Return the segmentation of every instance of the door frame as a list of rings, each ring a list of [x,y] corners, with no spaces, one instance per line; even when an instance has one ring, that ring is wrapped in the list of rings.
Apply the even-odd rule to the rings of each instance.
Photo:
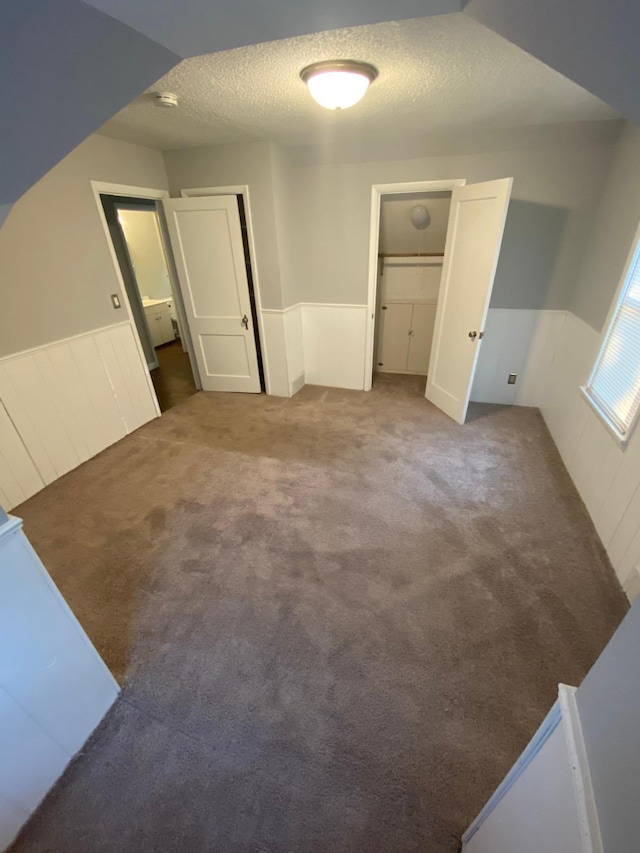
[[[468,183],[466,178],[383,184],[373,184],[371,190],[370,229],[367,309],[365,335],[364,370],[363,387],[366,392],[371,390],[373,377],[375,316],[377,291],[379,237],[381,200],[383,195],[393,195],[410,194],[418,192],[435,192],[452,190],[456,187],[464,186]]]
[[[219,186],[189,187],[180,189],[180,198],[193,198],[204,196],[241,195],[243,199],[244,212],[247,229],[247,235],[249,247],[249,257],[251,265],[251,274],[258,326],[257,344],[259,350],[258,354],[262,361],[264,375],[265,393],[270,396],[271,392],[270,370],[266,344],[266,337],[263,319],[261,293],[255,245],[249,185],[233,185],[229,186]]]
[[[121,297],[144,370],[147,383],[158,417],[162,414],[135,320],[111,237],[108,224],[101,201],[101,195],[127,196],[133,198],[152,200],[158,202],[170,197],[169,190],[118,184],[91,180],[90,184],[114,269],[121,293]],[[176,309],[181,315],[182,326],[186,333],[186,345],[196,388],[201,389],[201,382],[193,354],[189,329],[184,322],[184,314],[181,303],[181,293],[177,285],[171,256],[168,251],[164,223],[158,205],[156,208],[159,220],[159,228],[165,254]]]

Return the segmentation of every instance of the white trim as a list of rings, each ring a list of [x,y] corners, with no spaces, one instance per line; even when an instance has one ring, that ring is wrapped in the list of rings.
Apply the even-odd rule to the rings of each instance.
[[[300,308],[302,303],[298,303],[283,309],[271,309],[265,308],[261,309],[261,314],[275,314],[281,316],[297,309]]]
[[[637,415],[632,423],[629,432],[625,434],[620,433],[615,425],[599,405],[597,401],[591,394],[587,385],[580,385],[579,390],[583,399],[601,420],[609,435],[620,449],[624,451],[626,448],[638,418]]]
[[[538,754],[561,722],[562,714],[559,701],[556,701],[529,743],[496,790],[462,836],[463,845],[467,844],[513,786]]]
[[[326,303],[328,302],[300,302],[283,309],[262,309],[262,314],[273,314],[282,315],[303,307],[335,308],[358,309],[366,309],[368,305],[364,304]]]
[[[91,186],[108,248],[110,254],[128,318],[131,325],[136,345],[146,376],[149,389],[158,417],[161,415],[161,411],[144,352],[116,254],[101,200],[101,194],[119,196],[127,196],[146,199],[159,200],[170,197],[168,190],[137,187],[94,181],[90,181]]]
[[[77,340],[88,337],[92,337],[98,334],[111,331],[116,328],[134,325],[128,319],[111,325],[100,327],[96,329],[84,332],[34,347],[0,357],[0,364],[38,352],[64,344],[70,343]]]
[[[375,314],[378,268],[378,254],[381,196],[385,195],[443,191],[466,185],[466,178],[455,179],[384,184],[373,184],[371,190],[370,233],[368,282],[367,310],[365,341],[364,368],[363,387],[365,391],[371,390],[372,384],[374,354],[373,350],[374,342]]]
[[[613,321],[619,309],[622,295],[626,288],[627,282],[636,258],[640,258],[640,222],[634,235],[631,247],[626,259],[622,274],[608,312],[607,317],[600,334],[600,340],[597,354],[591,367],[587,381],[581,389],[585,398],[619,444],[623,449],[631,437],[640,419],[640,408],[636,413],[626,433],[622,434],[611,420],[603,411],[589,391],[589,387],[596,369],[602,357]]]
[[[222,187],[180,188],[180,194],[182,198],[212,195],[242,195],[247,229],[253,286],[256,308],[261,356],[264,370],[265,390],[267,396],[271,394],[271,382],[270,369],[266,341],[266,333],[262,318],[263,312],[257,255],[255,245],[249,186],[244,184]]]
[[[0,524],[0,540],[12,534],[19,532],[22,528],[23,520],[14,516],[8,516],[6,521]]]
[[[294,396],[305,384],[305,372],[303,371],[297,376],[289,382],[290,388],[290,396]]]
[[[603,853],[603,846],[585,743],[575,696],[577,688],[559,684],[559,700],[570,762],[571,772],[576,800],[583,849],[584,853]]]

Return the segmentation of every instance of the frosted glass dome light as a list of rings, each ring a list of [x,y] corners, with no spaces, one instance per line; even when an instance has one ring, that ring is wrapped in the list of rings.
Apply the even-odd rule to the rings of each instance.
[[[363,97],[369,86],[378,77],[378,70],[370,64],[351,60],[331,60],[312,64],[306,67],[300,72],[300,77],[307,85],[311,95],[317,103],[328,109],[339,110],[348,108],[359,102]]]
[[[423,205],[415,205],[410,212],[410,218],[413,225],[416,229],[423,230],[430,224],[430,216],[427,208]]]

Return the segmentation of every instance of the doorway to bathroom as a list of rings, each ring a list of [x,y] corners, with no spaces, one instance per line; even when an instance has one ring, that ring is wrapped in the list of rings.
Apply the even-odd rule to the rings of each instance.
[[[101,202],[133,317],[161,411],[166,411],[196,393],[197,388],[188,348],[188,333],[180,309],[179,294],[175,292],[173,280],[164,246],[160,222],[155,200],[134,197],[100,194]]]

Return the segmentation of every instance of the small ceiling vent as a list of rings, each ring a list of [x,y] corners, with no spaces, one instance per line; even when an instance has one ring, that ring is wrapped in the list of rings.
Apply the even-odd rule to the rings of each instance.
[[[178,106],[178,98],[175,94],[166,92],[157,92],[152,95],[156,106],[164,108],[173,108]]]

